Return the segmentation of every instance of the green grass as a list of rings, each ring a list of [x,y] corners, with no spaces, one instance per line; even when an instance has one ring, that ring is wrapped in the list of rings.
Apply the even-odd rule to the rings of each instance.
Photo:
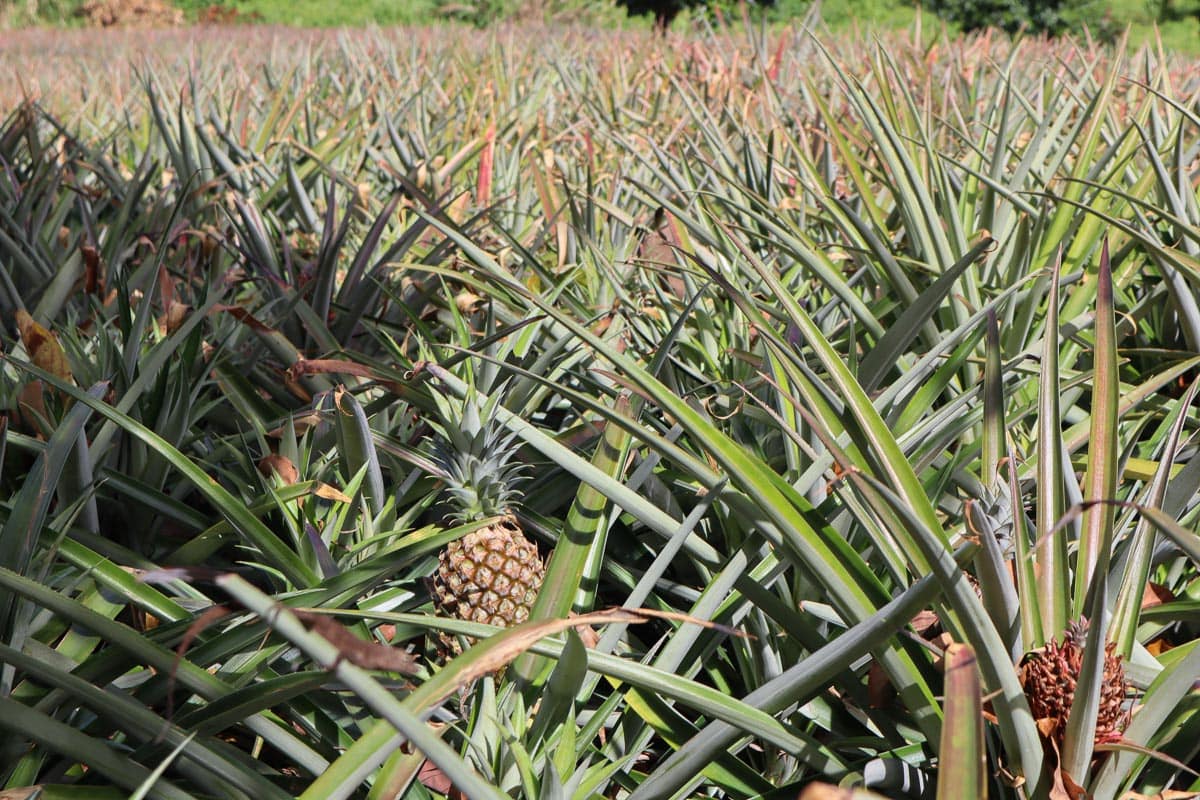
[[[223,0],[215,5],[236,9],[240,14],[259,19],[264,23],[292,25],[308,27],[329,27],[374,25],[412,25],[430,22],[435,19],[435,3],[431,0],[360,0],[356,2],[326,2],[322,0]],[[176,0],[175,4],[193,16],[214,3],[203,0]]]

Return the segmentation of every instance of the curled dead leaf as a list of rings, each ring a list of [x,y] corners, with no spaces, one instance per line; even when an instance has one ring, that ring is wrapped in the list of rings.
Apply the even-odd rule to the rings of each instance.
[[[323,637],[337,648],[342,659],[362,669],[388,671],[411,675],[417,672],[416,659],[412,654],[398,648],[376,642],[368,642],[360,638],[327,614],[291,609],[292,613],[308,628]]]
[[[288,368],[289,379],[296,380],[303,376],[318,374],[345,374],[377,381],[382,385],[395,391],[399,391],[398,385],[366,366],[349,360],[336,359],[308,359],[300,358]]]
[[[692,624],[742,637],[751,638],[748,634],[721,624],[679,613],[640,608],[634,609],[614,608],[601,611],[575,615],[565,619],[536,620],[520,624],[475,645],[463,655],[471,655],[468,665],[455,674],[453,685],[446,688],[436,702],[443,700],[487,674],[497,673],[543,638],[574,628],[578,629],[588,626],[618,623],[640,624],[653,619],[668,619]]]
[[[313,428],[320,424],[322,420],[320,414],[311,411],[297,415],[292,417],[292,426],[296,435],[302,435]],[[282,425],[268,432],[267,435],[273,438],[281,438],[287,430],[287,425]]]
[[[27,311],[20,309],[16,313],[16,322],[22,340],[31,360],[35,365],[65,382],[73,384],[74,380],[65,354],[57,338],[52,332],[35,321]]]
[[[475,312],[483,302],[482,297],[470,291],[464,290],[455,296],[455,303],[459,311],[464,314],[471,314]]]
[[[257,466],[261,474],[268,478],[273,473],[286,485],[294,485],[299,479],[298,469],[290,459],[277,454],[269,454],[259,461]]]
[[[430,761],[425,761],[419,770],[417,778],[422,785],[440,794],[447,795],[452,790],[453,784],[443,770]]]
[[[940,619],[937,613],[926,609],[917,613],[910,622],[913,631],[919,635],[924,636],[928,633],[936,634],[937,629],[940,625]]]
[[[1060,768],[1055,768],[1054,773],[1054,779],[1049,796],[1051,800],[1082,800],[1088,796],[1086,791],[1072,779],[1070,775]]]
[[[265,324],[260,321],[244,307],[237,305],[230,305],[221,304],[214,306],[211,313],[218,313],[223,312],[228,314],[244,324],[251,329],[261,333],[268,333],[274,331],[271,327]]]
[[[165,312],[160,317],[158,321],[160,327],[164,329],[168,335],[175,332],[185,320],[189,311],[191,310],[191,306],[185,303],[178,301],[172,301]]]
[[[348,503],[352,502],[352,498],[331,485],[322,482],[318,482],[313,492],[319,498],[335,502]]]
[[[1158,583],[1148,582],[1144,588],[1141,608],[1143,610],[1164,604],[1176,600],[1175,596],[1168,587]]]
[[[80,248],[85,266],[84,289],[88,295],[99,295],[103,293],[103,277],[101,269],[99,252],[95,246],[85,245]]]

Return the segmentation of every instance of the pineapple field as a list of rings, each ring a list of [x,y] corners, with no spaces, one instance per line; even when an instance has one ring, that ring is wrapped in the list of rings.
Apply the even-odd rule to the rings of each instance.
[[[5,33],[0,58],[0,468],[0,799],[629,798],[1200,798],[1200,63],[1157,46],[913,31],[878,38],[725,24],[669,34],[528,23],[482,31],[460,27],[316,32],[267,27]]]

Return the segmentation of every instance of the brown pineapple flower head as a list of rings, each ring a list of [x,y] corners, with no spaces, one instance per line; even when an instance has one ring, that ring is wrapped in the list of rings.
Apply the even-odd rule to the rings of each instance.
[[[1027,655],[1021,668],[1021,681],[1033,715],[1041,731],[1061,747],[1081,668],[1088,622],[1082,619],[1069,625],[1061,641],[1051,640],[1040,650]],[[1100,705],[1094,738],[1096,744],[1117,740],[1129,722],[1130,712],[1125,703],[1129,688],[1120,656],[1114,653],[1116,642],[1108,642],[1106,646]]]

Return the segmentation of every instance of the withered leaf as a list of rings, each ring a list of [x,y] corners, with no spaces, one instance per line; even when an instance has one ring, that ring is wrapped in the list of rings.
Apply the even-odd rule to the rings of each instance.
[[[720,624],[679,613],[640,608],[634,609],[615,608],[562,618],[525,622],[474,646],[469,652],[474,656],[469,666],[454,674],[454,685],[446,689],[440,700],[469,685],[481,677],[499,671],[543,638],[560,633],[569,628],[616,623],[643,623],[653,618],[677,620],[741,636],[745,634]]]
[[[403,650],[376,642],[369,642],[359,638],[329,615],[292,609],[292,613],[310,630],[320,635],[336,647],[344,660],[366,670],[379,670],[397,672],[404,674],[415,674],[418,669],[413,655]]]
[[[1152,582],[1148,582],[1144,588],[1141,608],[1144,610],[1170,602],[1176,599],[1174,595],[1169,588],[1161,584]]]
[[[309,412],[293,416],[292,421],[293,429],[297,435],[301,435],[319,425],[322,421],[320,415],[314,412]],[[287,430],[286,425],[282,425],[274,429],[268,431],[267,435],[273,438],[281,438]]]
[[[324,374],[343,374],[373,380],[392,391],[397,393],[401,391],[400,385],[394,381],[365,365],[342,359],[310,359],[300,358],[288,368],[289,379],[296,380],[305,375]]]
[[[248,310],[241,306],[237,305],[232,305],[221,304],[214,306],[211,313],[217,313],[222,312],[227,313],[253,330],[263,333],[272,332],[274,329],[258,320]]]
[[[332,501],[346,503],[352,502],[352,498],[331,485],[319,481],[312,492],[319,498]]]
[[[1055,800],[1082,800],[1087,797],[1086,791],[1073,780],[1070,775],[1060,768],[1056,768],[1054,772],[1054,783],[1050,792],[1050,799]]]
[[[101,273],[101,269],[99,253],[96,247],[89,245],[83,245],[80,249],[84,260],[85,268],[84,291],[90,295],[103,295],[103,277]]]
[[[172,301],[168,306],[166,311],[159,317],[158,324],[168,335],[173,333],[182,325],[191,309],[191,305],[178,301]]]
[[[432,762],[426,760],[422,765],[417,776],[420,783],[427,788],[444,795],[451,791],[453,784],[443,771]]]
[[[35,365],[65,382],[74,384],[72,373],[64,352],[56,337],[52,332],[35,321],[27,311],[20,309],[16,313],[16,321],[22,341],[32,361]]]
[[[269,454],[258,462],[258,470],[265,477],[269,477],[273,473],[279,478],[282,483],[289,486],[295,484],[299,479],[298,469],[290,459],[277,454]]]

